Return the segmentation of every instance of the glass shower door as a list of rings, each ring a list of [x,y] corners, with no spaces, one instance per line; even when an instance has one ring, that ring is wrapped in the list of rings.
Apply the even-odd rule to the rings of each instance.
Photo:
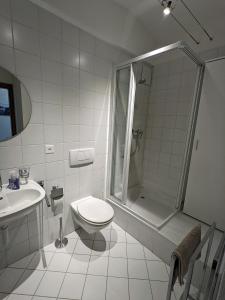
[[[131,71],[131,67],[127,65],[127,67],[117,70],[116,75],[116,81],[114,103],[114,109],[113,128],[112,133],[113,135],[112,140],[111,171],[110,194],[120,201],[123,201],[124,197],[123,193],[124,187],[123,183],[125,166],[124,167],[125,158],[125,154],[127,130],[127,126],[129,111],[128,113],[129,107],[130,83]]]

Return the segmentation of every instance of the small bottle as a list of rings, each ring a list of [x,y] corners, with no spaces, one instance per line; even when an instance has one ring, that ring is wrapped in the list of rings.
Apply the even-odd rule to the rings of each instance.
[[[13,170],[11,171],[10,171],[9,175],[10,175],[8,188],[14,190],[16,190],[20,188],[20,185],[19,178],[17,170]]]

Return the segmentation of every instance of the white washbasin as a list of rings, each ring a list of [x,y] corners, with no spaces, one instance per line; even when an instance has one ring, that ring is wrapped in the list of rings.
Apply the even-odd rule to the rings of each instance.
[[[0,226],[5,225],[12,221],[30,213],[36,206],[40,204],[45,197],[45,192],[43,188],[33,180],[29,180],[26,185],[21,185],[19,190],[11,190],[7,188],[7,185],[3,185],[2,191],[0,193]]]

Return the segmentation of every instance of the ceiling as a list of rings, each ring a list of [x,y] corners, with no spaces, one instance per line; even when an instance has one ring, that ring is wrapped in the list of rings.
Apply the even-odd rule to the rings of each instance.
[[[176,6],[173,13],[195,37],[201,43],[197,46],[193,41],[170,16],[165,17],[162,12],[162,8],[160,4],[160,0],[113,0],[113,1],[129,10],[134,15],[142,22],[156,42],[158,46],[169,44],[178,40],[184,40],[193,48],[200,50],[213,48],[218,46],[225,45],[225,0],[184,0],[184,1],[192,11],[201,23],[209,32],[213,37],[213,41],[210,41],[204,33],[192,18],[179,0],[176,0]]]

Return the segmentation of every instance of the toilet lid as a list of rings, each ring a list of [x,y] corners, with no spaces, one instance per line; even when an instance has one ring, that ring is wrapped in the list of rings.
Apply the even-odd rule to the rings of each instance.
[[[102,200],[92,197],[88,197],[77,205],[77,210],[80,216],[90,222],[95,223],[105,223],[109,221],[113,218],[114,214],[114,210],[113,209],[109,204]]]

